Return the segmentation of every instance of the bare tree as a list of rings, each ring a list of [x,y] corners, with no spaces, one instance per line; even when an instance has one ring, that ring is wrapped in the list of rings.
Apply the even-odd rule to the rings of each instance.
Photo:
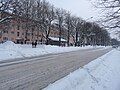
[[[103,9],[102,10],[104,13],[104,17],[101,21],[100,24],[104,27],[110,30],[115,30],[115,32],[119,32],[120,30],[119,31],[120,25],[120,0],[97,0],[97,6],[96,4],[97,8]],[[120,34],[120,33],[118,33],[118,37]]]
[[[48,40],[51,30],[52,23],[55,19],[55,14],[54,7],[53,6],[49,6],[48,9],[48,11],[46,13],[46,25],[47,27],[45,32],[46,36],[46,44],[48,44],[49,38]]]
[[[97,8],[99,8],[104,12],[103,19],[101,22],[103,22],[103,24],[101,24],[107,28],[120,28],[120,15],[119,17],[120,11],[120,1],[118,0],[97,0],[96,3],[97,1],[97,6],[96,4]]]
[[[61,46],[61,38],[67,38],[67,43],[68,47],[70,43],[70,38],[72,35],[74,42],[75,46],[78,46],[80,43],[80,38],[82,43],[83,42],[85,43],[86,39],[87,40],[87,44],[92,38],[91,36],[90,38],[91,32],[93,32],[98,36],[94,36],[94,39],[96,43],[99,43],[100,40],[98,40],[101,36],[101,42],[103,41],[106,41],[105,39],[109,37],[105,31],[97,25],[93,25],[92,23],[88,22],[86,22],[79,17],[73,16],[70,13],[63,9],[60,9],[53,7],[50,3],[45,0],[5,0],[1,0],[0,3],[0,13],[6,12],[9,13],[8,17],[6,17],[0,18],[0,24],[4,23],[2,22],[7,22],[9,25],[9,19],[11,19],[11,15],[16,21],[17,19],[17,25],[22,25],[23,28],[25,32],[25,40],[24,42],[26,43],[28,39],[28,32],[32,37],[33,40],[34,36],[34,31],[36,32],[37,29],[37,41],[39,38],[39,32],[42,33],[41,42],[43,37],[45,37],[46,41],[46,44],[48,44],[49,40],[50,33],[52,29],[53,23],[55,23],[59,33],[59,46]],[[109,17],[103,22],[107,22],[110,25],[111,22],[112,24],[111,26],[115,28],[115,27],[119,27],[120,23],[119,10],[119,0],[110,0],[112,1],[106,0],[97,0],[98,2],[100,1],[99,5],[103,5],[101,6],[109,10],[113,10],[112,13],[108,12],[110,13],[106,16]],[[106,35],[104,38],[104,40],[103,39],[102,40],[103,35]],[[99,38],[98,35],[99,37],[98,33],[102,34],[101,35]],[[20,18],[22,19],[22,23],[20,22]],[[105,34],[103,32],[104,31]],[[98,30],[95,30],[96,29]],[[66,35],[63,35],[64,34]]]
[[[31,23],[31,19],[30,21],[31,17],[32,13],[31,14],[32,8],[33,4],[34,6],[34,1],[32,0],[21,0],[21,2],[19,2],[23,5],[21,6],[22,8],[22,15],[21,15],[24,19],[24,26],[23,26],[25,30],[25,38],[24,42],[26,45],[28,38],[27,39],[28,36],[28,32],[30,29]]]
[[[78,44],[80,36],[80,32],[82,28],[83,20],[80,18],[75,16],[73,17],[72,18],[72,29],[73,27],[71,34],[74,40],[75,46],[78,46]]]
[[[13,5],[12,5],[14,1],[15,0],[5,0],[7,1],[1,0],[0,3],[0,27],[3,27],[1,28],[0,29],[0,36],[2,36],[5,31],[8,32],[11,27],[11,22],[10,24],[11,20],[11,19],[16,18],[11,15],[13,14],[15,9],[13,9]]]
[[[37,15],[40,22],[39,25],[40,23],[40,28],[42,29],[44,33],[44,37],[46,38],[46,44],[48,44],[49,38],[49,37],[51,30],[52,23],[55,19],[55,14],[54,7],[46,1],[44,0],[43,1],[39,1],[38,3],[38,7],[39,9],[37,11]]]
[[[67,31],[67,46],[71,45],[70,44],[70,35],[72,28],[72,18],[69,12],[68,12],[66,16],[65,20]]]
[[[65,22],[65,17],[66,11],[62,9],[57,9],[56,12],[56,14],[58,22],[59,34],[59,46],[61,46],[62,31],[65,23],[64,20]]]
[[[0,3],[0,14],[2,15],[4,12],[9,12],[13,13],[12,7],[11,4],[13,1],[14,0],[9,0],[3,1],[1,0]],[[11,16],[4,16],[2,17],[1,15],[0,21],[0,24],[9,19],[11,19]]]
[[[44,24],[44,20],[45,16],[44,18],[44,14],[43,10],[44,12],[43,8],[44,10],[43,6],[43,2],[41,0],[37,0],[36,9],[36,13],[35,11],[36,16],[35,21],[37,21],[37,26],[36,24],[38,33],[39,34],[40,31],[42,35],[41,34],[41,39],[40,40],[42,44],[43,42],[43,37],[45,37],[44,34],[45,27]],[[38,35],[38,36],[39,36],[40,35]]]

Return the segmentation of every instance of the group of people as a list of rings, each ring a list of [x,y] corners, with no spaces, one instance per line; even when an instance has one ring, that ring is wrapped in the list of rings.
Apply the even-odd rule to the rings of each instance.
[[[37,40],[35,41],[33,41],[32,44],[32,48],[36,48],[37,44]]]

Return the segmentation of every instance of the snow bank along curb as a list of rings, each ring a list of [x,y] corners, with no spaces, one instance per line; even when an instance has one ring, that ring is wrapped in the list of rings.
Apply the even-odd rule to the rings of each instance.
[[[44,89],[42,90],[120,90],[120,85],[119,87],[120,83],[120,51],[114,50],[110,52],[105,55],[104,55],[101,57],[91,62],[82,68],[79,69],[67,76],[62,79],[57,81],[53,84],[50,85]]]
[[[19,45],[12,43],[14,42],[8,41],[2,44],[0,44],[0,61],[5,60],[18,58],[31,57],[43,55],[47,54],[51,54],[51,53],[53,54],[58,53],[67,52],[83,49],[85,49],[94,48],[89,46],[87,47],[62,47],[54,46],[46,45],[48,46],[44,45],[37,45],[37,48],[32,48],[32,46],[30,45]]]

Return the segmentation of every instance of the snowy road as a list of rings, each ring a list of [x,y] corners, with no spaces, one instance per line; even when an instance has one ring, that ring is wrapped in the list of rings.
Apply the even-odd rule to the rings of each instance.
[[[0,66],[0,90],[39,90],[45,87],[51,83],[52,83],[57,80],[67,75],[71,72],[72,72],[77,69],[85,65],[90,62],[90,61],[95,59],[103,55],[111,50],[111,48],[107,49],[93,49],[83,50],[75,51],[67,53],[51,55],[40,57],[39,57],[32,59],[23,60],[22,62],[18,61],[6,63],[1,63]]]

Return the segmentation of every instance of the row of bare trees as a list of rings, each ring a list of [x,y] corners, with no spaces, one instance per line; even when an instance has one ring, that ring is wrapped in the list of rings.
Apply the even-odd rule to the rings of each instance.
[[[44,32],[46,40],[46,44],[48,44],[50,33],[52,29],[53,26],[58,28],[59,34],[59,47],[61,44],[61,38],[63,38],[67,39],[67,45],[70,46],[70,38],[72,37],[74,41],[74,45],[76,46],[81,45],[108,45],[110,40],[110,38],[108,32],[104,29],[100,27],[95,23],[91,22],[87,22],[79,17],[78,17],[71,15],[71,13],[63,9],[57,8],[56,8],[48,2],[44,0],[1,0],[0,3],[0,12],[8,12],[15,15],[22,17],[26,19],[25,27],[26,33],[26,41],[27,39],[27,33],[29,30],[31,26],[34,32],[34,27],[37,27],[37,30],[40,31]],[[7,19],[12,18],[10,17],[0,18],[0,23],[4,22]],[[65,33],[64,38],[62,34],[62,33],[64,31]],[[33,20],[33,22],[31,23],[29,23],[29,20]]]
[[[118,36],[116,40],[120,40],[120,0],[96,0],[96,4],[95,2],[96,7],[100,9],[100,11],[101,9],[103,13],[103,17],[100,23],[106,28],[109,30],[112,30],[110,31],[115,32],[115,35]]]
[[[104,21],[103,19],[102,21],[107,28],[120,28],[120,14],[119,16],[120,12],[120,0],[96,0],[97,3],[96,4],[97,8],[99,8],[103,11],[104,17],[103,16]]]

